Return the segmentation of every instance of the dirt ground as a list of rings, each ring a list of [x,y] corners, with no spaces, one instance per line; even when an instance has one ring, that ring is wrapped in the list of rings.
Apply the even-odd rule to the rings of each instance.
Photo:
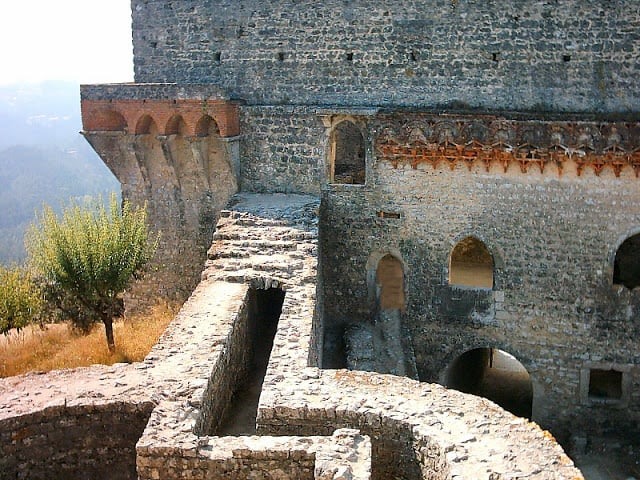
[[[640,443],[635,445],[630,445],[626,442],[614,439],[592,439],[586,449],[584,453],[573,454],[572,457],[575,463],[581,470],[586,480],[640,480]]]

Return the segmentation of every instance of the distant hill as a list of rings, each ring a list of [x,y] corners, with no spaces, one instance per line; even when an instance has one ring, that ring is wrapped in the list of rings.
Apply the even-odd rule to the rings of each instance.
[[[52,82],[38,85],[0,87],[0,263],[7,264],[23,261],[25,255],[23,243],[24,230],[33,220],[35,212],[46,203],[57,209],[73,200],[119,190],[118,182],[79,133],[81,128],[79,86],[71,83]]]

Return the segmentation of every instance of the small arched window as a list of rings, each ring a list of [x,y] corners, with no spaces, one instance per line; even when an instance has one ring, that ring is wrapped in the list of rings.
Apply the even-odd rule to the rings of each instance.
[[[380,289],[379,296],[380,308],[383,310],[397,309],[404,310],[405,305],[404,292],[404,275],[402,263],[395,257],[391,255],[385,255],[378,263],[376,274],[376,282]]]
[[[356,125],[350,121],[343,121],[335,127],[332,133],[331,140],[331,159],[332,171],[331,179],[332,183],[353,184],[365,184],[365,141],[362,133]]]
[[[494,266],[493,257],[483,242],[476,238],[471,236],[463,239],[455,246],[450,256],[449,271],[449,284],[459,286],[478,288],[493,288],[493,272]]]
[[[624,285],[627,289],[633,289],[640,286],[640,233],[628,238],[621,244],[616,253],[614,263],[613,284]]]

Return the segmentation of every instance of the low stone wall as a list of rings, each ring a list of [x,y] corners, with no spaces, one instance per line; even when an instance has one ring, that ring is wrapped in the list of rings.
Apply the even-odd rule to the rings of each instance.
[[[143,437],[139,441],[137,447],[138,480],[170,479],[187,478],[192,480],[276,478],[280,480],[332,480],[336,478],[349,478],[353,480],[370,480],[371,444],[368,438],[353,430],[338,430],[331,436],[310,436],[300,437],[288,436],[198,437],[188,428],[175,430],[175,415],[182,413],[188,418],[189,412],[179,403],[165,402],[157,407]],[[335,473],[349,474],[352,476],[336,477]],[[174,435],[165,435],[171,430]],[[187,419],[183,425],[188,425]]]
[[[22,416],[0,420],[0,479],[47,479],[55,478],[74,479],[101,478],[107,480],[132,480],[136,478],[136,456],[135,445],[146,425],[154,405],[149,402],[139,404],[122,402],[102,404],[94,403],[71,406],[56,406]]]

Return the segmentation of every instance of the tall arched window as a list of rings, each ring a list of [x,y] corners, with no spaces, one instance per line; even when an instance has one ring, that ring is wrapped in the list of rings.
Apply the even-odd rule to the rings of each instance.
[[[614,262],[613,284],[623,285],[630,290],[640,286],[640,233],[630,237],[623,242],[617,250]]]
[[[332,170],[331,180],[334,183],[351,184],[365,184],[365,142],[362,133],[358,127],[350,121],[343,121],[334,128],[331,138],[331,157]]]
[[[391,255],[385,255],[378,263],[376,274],[376,282],[380,289],[379,297],[380,307],[382,310],[396,309],[404,310],[405,305],[404,292],[404,275],[402,263],[395,257]]]
[[[449,271],[449,283],[452,285],[479,288],[493,288],[493,271],[494,265],[493,258],[483,242],[476,238],[471,236],[463,239],[455,246],[450,256]]]

